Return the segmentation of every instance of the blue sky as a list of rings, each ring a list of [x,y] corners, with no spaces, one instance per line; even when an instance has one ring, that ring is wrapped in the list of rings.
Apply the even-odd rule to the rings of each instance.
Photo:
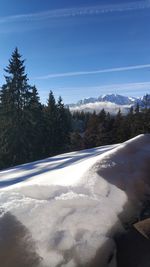
[[[123,95],[136,96],[140,96],[146,93],[150,93],[150,33],[149,29],[150,21],[150,0],[141,1],[115,0],[54,0],[27,0],[0,0],[0,86],[4,81],[4,71],[12,52],[16,46],[19,48],[20,52],[26,60],[26,70],[28,74],[30,84],[35,84],[39,91],[41,99],[44,103],[48,96],[49,90],[52,90],[57,98],[60,94],[66,103],[75,102],[80,99],[91,96],[95,97],[107,93],[118,93]]]

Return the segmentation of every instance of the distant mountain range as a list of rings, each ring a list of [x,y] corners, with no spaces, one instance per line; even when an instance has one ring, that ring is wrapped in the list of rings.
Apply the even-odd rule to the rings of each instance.
[[[91,112],[95,111],[98,112],[104,108],[105,110],[110,112],[111,113],[117,113],[120,108],[121,110],[121,111],[125,113],[129,110],[131,106],[136,106],[137,104],[138,103],[141,108],[143,108],[147,105],[149,108],[150,106],[150,94],[145,95],[147,96],[139,97],[129,97],[117,94],[105,94],[107,95],[102,95],[97,98],[89,97],[91,98],[86,98],[77,102],[76,104],[71,104],[67,105],[70,109],[72,112],[77,110]]]

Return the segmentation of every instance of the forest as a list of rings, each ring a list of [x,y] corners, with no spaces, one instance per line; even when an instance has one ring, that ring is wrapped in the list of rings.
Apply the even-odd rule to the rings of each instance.
[[[57,101],[51,89],[46,104],[41,103],[38,91],[35,85],[31,86],[28,82],[28,77],[25,70],[25,63],[17,48],[13,52],[8,65],[5,69],[5,83],[1,86],[0,93],[0,169],[2,169],[21,164],[41,159],[62,153],[105,145],[123,142],[137,135],[144,133],[150,133],[150,105],[148,104],[141,108],[138,104],[134,107],[131,107],[129,112],[125,115],[119,110],[116,115],[112,115],[103,109],[99,114],[94,113],[78,112],[71,113],[64,104],[61,95]]]

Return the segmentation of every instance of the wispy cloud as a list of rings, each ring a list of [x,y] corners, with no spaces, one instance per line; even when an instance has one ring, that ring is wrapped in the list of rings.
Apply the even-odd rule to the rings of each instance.
[[[72,72],[56,73],[50,74],[37,77],[34,79],[43,80],[49,79],[56,78],[70,77],[77,76],[90,75],[106,73],[119,72],[135,70],[144,69],[150,68],[150,64],[146,64],[144,65],[134,65],[130,66],[120,67],[113,68],[103,69],[88,71],[80,71]]]
[[[67,8],[51,10],[35,13],[25,14],[21,14],[4,17],[0,17],[0,24],[9,23],[9,22],[30,21],[36,21],[48,19],[53,19],[69,17],[74,17],[85,16],[102,14],[116,12],[121,12],[133,10],[138,10],[150,8],[150,0],[146,0],[144,1],[137,1],[125,3],[117,4],[105,5],[87,6],[81,7]]]

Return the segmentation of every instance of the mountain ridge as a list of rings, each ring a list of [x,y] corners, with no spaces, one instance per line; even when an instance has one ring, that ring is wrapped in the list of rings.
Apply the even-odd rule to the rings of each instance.
[[[120,108],[123,113],[127,113],[132,106],[135,107],[138,103],[140,108],[150,107],[150,94],[146,94],[145,96],[139,97],[133,97],[125,96],[118,94],[104,94],[106,95],[101,95],[98,97],[97,98],[95,97],[84,98],[83,100],[79,100],[76,104],[71,104],[65,105],[72,111],[83,110],[81,111],[91,112],[95,110],[97,112],[98,112],[103,109],[105,109],[111,113],[117,113]]]
[[[85,98],[82,100],[77,101],[77,103],[72,103],[67,105],[70,107],[75,106],[79,106],[85,104],[99,102],[110,102],[115,104],[126,105],[133,104],[135,102],[139,102],[144,98],[142,97],[130,97],[118,94],[103,94],[105,95],[101,95],[98,97],[91,97]]]

